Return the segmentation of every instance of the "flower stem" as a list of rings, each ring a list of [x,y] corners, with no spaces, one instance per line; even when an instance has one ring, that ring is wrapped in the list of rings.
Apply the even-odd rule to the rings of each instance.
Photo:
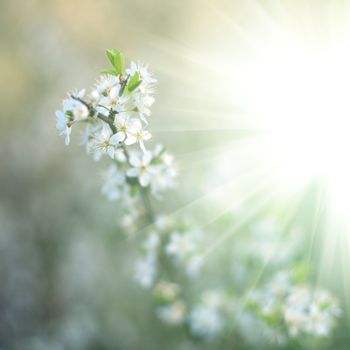
[[[114,135],[117,131],[117,130],[112,120],[100,113],[96,113],[98,112],[88,103],[82,99],[73,95],[71,95],[71,98],[80,102],[85,105],[88,109],[90,113],[96,115],[96,117],[102,120],[109,125]]]
[[[114,135],[117,131],[117,130],[115,126],[112,121],[102,114],[97,112],[96,117],[102,120],[108,124],[111,129]]]
[[[148,223],[150,224],[154,223],[155,218],[154,215],[153,209],[151,203],[149,192],[149,188],[144,188],[140,187],[140,191],[143,204],[143,205],[145,209],[145,215]]]
[[[126,87],[128,80],[130,76],[129,74],[121,83],[121,85],[119,93],[119,97],[122,96]]]

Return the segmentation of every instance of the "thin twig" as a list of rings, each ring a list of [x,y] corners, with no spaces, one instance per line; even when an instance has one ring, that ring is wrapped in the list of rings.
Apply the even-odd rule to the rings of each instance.
[[[149,194],[149,188],[145,188],[141,187],[140,190],[142,200],[145,210],[147,219],[149,224],[150,224],[154,223],[155,219],[153,210]]]
[[[92,106],[82,99],[73,95],[71,95],[71,98],[80,102],[85,105],[88,109],[90,113],[90,115],[92,111],[95,116],[96,114],[96,117],[102,120],[109,125],[114,135],[117,131],[117,129],[113,123],[113,121],[107,117],[102,114],[97,112]]]
[[[127,84],[128,80],[130,76],[131,75],[128,75],[125,80],[121,83],[120,91],[119,92],[119,97],[123,95],[121,94],[123,94]]]

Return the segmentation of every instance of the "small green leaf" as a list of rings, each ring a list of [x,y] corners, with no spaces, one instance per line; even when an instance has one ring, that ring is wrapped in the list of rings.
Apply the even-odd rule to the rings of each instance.
[[[115,68],[117,73],[119,74],[123,74],[125,69],[125,60],[123,54],[117,51],[114,57],[113,65]]]
[[[119,51],[115,49],[107,49],[106,52],[106,54],[110,62],[115,69],[115,70],[118,76],[118,74],[123,74],[125,69],[125,60],[123,54]]]
[[[106,52],[106,54],[111,64],[114,66],[114,61],[115,57],[118,52],[116,49],[107,49]]]
[[[140,80],[140,76],[138,72],[137,71],[129,81],[127,85],[127,87],[129,91],[130,92],[134,91],[142,82],[142,80]]]
[[[99,73],[104,74],[106,74],[116,76],[118,76],[118,74],[115,70],[109,69],[111,70],[104,70]]]

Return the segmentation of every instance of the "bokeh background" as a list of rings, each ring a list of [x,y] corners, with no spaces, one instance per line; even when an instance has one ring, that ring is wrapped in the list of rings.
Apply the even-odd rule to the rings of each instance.
[[[305,243],[305,252],[315,269],[315,279],[329,288],[345,303],[349,281],[348,264],[329,251],[325,262],[322,248],[329,236],[321,234],[326,230],[317,181],[293,194],[282,191],[271,194],[271,184],[256,196],[246,195],[250,201],[243,201],[244,196],[260,178],[256,168],[261,159],[257,154],[247,160],[246,155],[251,149],[251,140],[257,137],[254,115],[244,109],[244,96],[234,83],[234,70],[228,69],[235,62],[244,62],[265,34],[277,27],[292,26],[300,35],[326,32],[324,24],[332,14],[346,22],[349,4],[345,1],[224,1],[180,0],[174,1],[152,0],[0,0],[0,277],[0,349],[56,350],[67,349],[192,349],[213,348],[213,344],[203,344],[161,324],[154,315],[150,296],[136,285],[130,275],[134,249],[126,234],[118,229],[118,203],[111,204],[100,194],[101,168],[79,146],[79,136],[73,132],[73,143],[68,149],[56,132],[54,114],[68,90],[92,86],[100,70],[108,67],[103,50],[114,47],[120,49],[128,58],[147,63],[159,81],[150,127],[155,141],[165,143],[178,160],[179,174],[179,187],[161,202],[153,204],[168,213],[180,210],[213,228],[218,235],[253,208],[253,213],[246,216],[251,222],[265,216],[301,226]],[[350,339],[345,315],[329,349],[349,349]],[[211,190],[236,178],[240,179],[234,189],[209,195]],[[335,252],[343,245],[341,241],[332,247]],[[243,343],[231,348],[250,348]],[[237,241],[231,239],[227,242],[234,246]]]

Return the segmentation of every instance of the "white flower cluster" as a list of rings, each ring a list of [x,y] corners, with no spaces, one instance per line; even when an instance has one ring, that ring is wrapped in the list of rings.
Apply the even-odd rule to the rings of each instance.
[[[157,304],[156,313],[159,319],[169,326],[186,326],[194,337],[210,340],[219,337],[227,324],[228,318],[227,312],[233,302],[220,290],[212,290],[202,291],[200,297],[190,301],[186,292],[185,280],[192,286],[194,277],[199,277],[199,273],[204,267],[202,254],[204,247],[204,234],[199,230],[194,228],[194,224],[187,220],[179,222],[175,222],[169,218],[159,217],[146,237],[142,244],[142,254],[136,262],[134,275],[135,279],[141,286],[152,290]],[[168,281],[170,276],[176,282]]]
[[[151,232],[146,240],[143,245],[144,251],[145,252],[143,256],[139,258],[136,262],[135,271],[135,280],[139,282],[142,287],[149,288],[153,284],[156,277],[157,271],[158,251],[160,243],[160,239],[158,234],[154,232]]]
[[[210,290],[203,293],[201,297],[201,302],[193,307],[189,315],[189,324],[191,332],[195,335],[199,337],[203,337],[208,339],[219,336],[219,334],[223,331],[225,318],[224,320],[223,314],[227,304],[225,296],[221,292],[217,290]]]
[[[276,270],[276,265],[271,264],[271,273],[273,277],[256,285],[252,291],[250,283],[239,283],[235,276],[231,280],[226,274],[216,290],[206,290],[195,285],[201,281],[198,274],[196,280],[189,273],[191,262],[198,259],[201,263],[199,270],[207,276],[201,253],[205,245],[203,234],[192,226],[164,219],[157,221],[154,228],[143,243],[143,255],[136,265],[135,279],[143,286],[152,289],[156,299],[156,316],[168,326],[185,326],[194,337],[209,341],[215,341],[235,328],[250,345],[257,348],[264,346],[286,346],[293,338],[302,343],[330,336],[341,313],[337,302],[329,292],[317,287],[311,288],[306,279],[308,270],[304,263],[293,262],[295,254],[291,252],[285,265],[295,264],[293,271]],[[231,269],[234,274],[243,272],[248,279],[256,280],[255,276],[249,276],[250,270],[255,271],[255,264],[261,267],[261,261],[265,261],[266,255],[257,258],[256,246],[252,244],[252,250],[242,249],[243,245],[236,246],[242,255],[235,253],[234,257],[240,259],[239,269]],[[272,226],[267,227],[263,220],[260,227],[264,227],[264,231],[272,231]],[[253,240],[247,239],[253,243],[256,237],[255,228],[252,232]],[[251,336],[252,326],[255,330],[255,336]],[[279,267],[284,265],[278,256]],[[278,232],[277,222],[273,231]],[[275,245],[276,252],[280,245]],[[293,236],[290,241],[296,242]],[[293,244],[294,249],[299,245]],[[293,228],[292,233],[296,232]]]
[[[203,240],[203,234],[199,229],[193,229],[190,223],[185,223],[180,222],[176,225],[173,223],[167,225],[163,222],[157,221],[154,226],[146,238],[142,245],[142,256],[137,260],[135,268],[135,278],[141,286],[148,288],[152,286],[156,280],[162,279],[160,268],[157,266],[166,260],[168,265],[174,265],[175,268],[181,267],[187,277],[192,277],[196,275],[202,267],[203,263],[200,253]],[[157,275],[157,270],[160,273]]]
[[[181,291],[179,284],[172,283],[165,281],[161,281],[154,287],[154,293],[156,298],[160,305],[156,310],[157,316],[165,323],[169,325],[174,326],[182,324],[185,320],[187,311],[185,301],[180,297]]]
[[[329,336],[335,325],[335,321],[340,316],[341,311],[336,301],[330,293],[324,290],[312,290],[305,286],[301,287],[295,287],[289,292],[283,309],[284,317],[290,336],[296,336],[303,334],[319,337],[324,337]]]
[[[141,189],[145,188],[154,195],[158,196],[165,190],[173,186],[176,175],[176,170],[173,157],[165,151],[163,146],[157,145],[153,151],[147,150],[145,144],[152,136],[147,129],[148,123],[148,118],[151,114],[150,108],[154,102],[154,88],[156,81],[145,66],[131,62],[129,69],[124,67],[124,56],[116,50],[107,50],[107,55],[114,69],[103,71],[102,75],[88,95],[84,89],[78,92],[71,93],[68,98],[64,100],[62,110],[56,112],[56,126],[61,135],[65,137],[65,143],[69,145],[72,127],[79,124],[84,126],[82,134],[82,143],[95,160],[99,160],[105,156],[114,162],[105,173],[102,191],[111,201],[121,199],[130,204],[131,221],[137,218],[133,208],[139,200]]]
[[[306,337],[318,338],[329,336],[335,325],[336,321],[342,313],[337,302],[331,294],[327,291],[317,287],[313,288],[306,283],[294,281],[293,274],[283,271],[276,274],[265,286],[249,296],[249,304],[256,316],[260,318],[261,322],[262,331],[273,342],[281,344],[287,344],[288,337],[304,339]]]
[[[225,328],[225,312],[228,304],[228,300],[220,290],[210,290],[203,292],[199,299],[201,301],[192,306],[184,300],[180,286],[177,284],[166,281],[161,281],[154,287],[154,295],[159,305],[156,310],[156,315],[166,324],[170,326],[188,325],[189,330],[193,336],[209,340],[219,336]]]

